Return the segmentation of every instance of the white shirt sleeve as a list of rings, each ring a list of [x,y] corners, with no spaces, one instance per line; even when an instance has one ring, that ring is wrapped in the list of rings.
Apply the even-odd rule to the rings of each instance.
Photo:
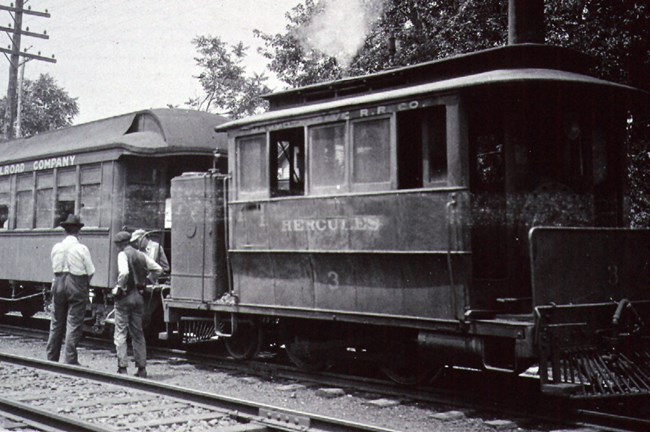
[[[163,269],[162,268],[158,263],[149,256],[146,254],[142,254],[145,258],[147,265],[148,272],[161,273]]]
[[[88,248],[84,245],[82,245],[83,247],[83,251],[84,251],[82,255],[84,263],[85,269],[90,280],[94,274],[96,269],[92,261],[90,253]]]
[[[129,273],[128,259],[126,254],[124,251],[120,251],[117,256],[118,272],[117,285],[122,288],[126,288],[126,284],[128,279]]]

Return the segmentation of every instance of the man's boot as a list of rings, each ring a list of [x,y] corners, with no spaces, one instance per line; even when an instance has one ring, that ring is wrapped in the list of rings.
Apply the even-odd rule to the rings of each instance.
[[[119,366],[118,367],[117,373],[120,374],[127,374],[127,367],[123,367]]]
[[[147,372],[145,367],[139,367],[136,373],[135,374],[136,377],[145,378],[147,377]]]

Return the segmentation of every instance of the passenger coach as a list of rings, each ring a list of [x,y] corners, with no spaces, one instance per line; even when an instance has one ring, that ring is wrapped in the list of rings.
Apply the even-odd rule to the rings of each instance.
[[[0,234],[0,312],[20,311],[27,317],[43,308],[43,295],[48,292],[52,276],[49,250],[61,239],[63,231],[58,224],[71,213],[79,214],[84,224],[81,234],[82,242],[89,247],[97,271],[90,284],[94,289],[95,315],[87,321],[101,332],[105,316],[102,288],[111,288],[116,282],[116,252],[111,235],[125,226],[155,231],[165,246],[169,248],[169,231],[171,227],[170,199],[170,180],[186,171],[204,171],[214,167],[214,154],[225,149],[225,140],[214,131],[214,125],[226,120],[218,116],[195,111],[176,109],[152,109],[118,116],[41,134],[0,144],[0,218],[4,221]]]

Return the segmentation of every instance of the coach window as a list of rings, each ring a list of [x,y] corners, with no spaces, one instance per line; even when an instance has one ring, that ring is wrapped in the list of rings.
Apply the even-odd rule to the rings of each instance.
[[[357,190],[377,190],[389,187],[391,178],[390,120],[389,118],[383,118],[374,120],[358,121],[352,124],[352,187]]]
[[[3,201],[0,205],[0,230],[5,230],[9,228],[9,208],[7,204]],[[4,199],[0,197],[0,200]]]
[[[95,164],[97,165],[82,166],[80,172],[80,216],[85,225],[91,227],[100,227],[100,194],[101,172],[101,164]]]
[[[271,181],[271,192],[273,196],[302,195],[304,191],[304,131],[302,127],[282,130],[270,132],[270,159]]]
[[[36,182],[36,215],[35,228],[51,228],[53,223],[53,188],[54,184],[53,179],[53,172],[49,171],[50,172],[41,172],[37,173]]]
[[[33,197],[34,185],[34,178],[32,173],[22,174],[16,176],[16,220],[15,225],[17,229],[31,229],[33,220],[34,196]]]
[[[268,185],[268,175],[266,149],[266,135],[262,134],[253,136],[239,138],[236,142],[236,163],[238,178],[238,197],[243,199],[250,198],[258,198],[266,196]]]
[[[345,123],[324,125],[309,128],[309,156],[310,192],[340,192],[345,190],[346,181],[345,172]]]
[[[10,178],[7,176],[0,178],[0,229],[9,229],[10,227],[9,215],[10,201]]]
[[[56,204],[56,211],[54,227],[57,227],[60,223],[66,219],[69,214],[75,214],[76,196],[76,186],[77,174],[76,169],[68,169],[58,171],[58,184]]]
[[[397,117],[397,139],[399,186],[400,189],[427,187],[447,184],[447,174],[446,111],[445,106],[435,106],[427,108],[400,112]]]

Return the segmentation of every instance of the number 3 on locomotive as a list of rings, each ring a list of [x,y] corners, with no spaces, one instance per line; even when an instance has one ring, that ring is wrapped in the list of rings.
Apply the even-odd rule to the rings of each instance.
[[[335,290],[339,288],[339,276],[337,272],[333,271],[329,271],[327,275],[328,277],[329,288],[332,290]]]
[[[614,264],[611,264],[607,266],[609,276],[608,281],[610,285],[614,286],[618,285],[619,281],[619,276],[618,272],[619,272],[618,266]]]

